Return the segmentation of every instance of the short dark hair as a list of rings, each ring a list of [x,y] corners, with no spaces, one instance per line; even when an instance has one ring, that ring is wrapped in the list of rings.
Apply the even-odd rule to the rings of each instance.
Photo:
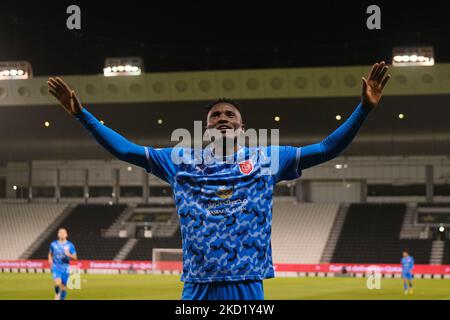
[[[234,100],[227,98],[223,97],[209,103],[205,106],[206,112],[208,114],[212,108],[216,105],[220,103],[226,103],[231,105],[235,107],[239,112],[240,113],[242,113],[239,104],[234,101]]]

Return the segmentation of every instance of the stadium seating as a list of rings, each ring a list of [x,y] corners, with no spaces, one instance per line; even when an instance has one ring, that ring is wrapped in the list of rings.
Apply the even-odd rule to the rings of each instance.
[[[429,263],[432,243],[431,240],[408,239],[400,240],[400,233],[406,210],[406,204],[373,204],[355,203],[350,205],[349,210],[331,262],[340,263],[399,263],[401,258],[402,251],[406,248],[415,259],[416,263],[421,263],[425,264]]]
[[[167,237],[161,238],[143,238],[139,239],[137,243],[129,253],[126,258],[128,260],[152,260],[152,253],[154,248],[181,248],[181,233],[178,227],[174,235],[168,239]]]
[[[444,254],[442,263],[445,264],[450,265],[450,240],[446,240],[448,241],[445,241]]]
[[[278,263],[319,263],[339,207],[339,204],[325,203],[302,203],[298,204],[291,201],[278,201],[274,200],[272,236],[273,260]]]
[[[33,203],[29,204],[25,203],[1,203],[0,208],[0,259],[18,259],[23,254],[30,244],[34,242],[45,229],[63,212],[67,205],[63,204],[45,203],[39,204]]]
[[[64,226],[69,230],[69,239],[76,244],[80,259],[111,260],[115,258],[128,239],[115,237],[105,237],[105,232],[120,216],[126,209],[128,205],[88,204],[78,204],[70,211],[66,204],[42,203],[29,204],[25,203],[5,203],[0,206],[0,240],[2,244],[0,248],[0,259],[18,259],[34,243],[39,244],[29,258],[43,259],[47,257],[49,245],[56,237],[57,227]],[[432,240],[412,239],[399,239],[406,212],[407,204],[380,204],[376,203],[364,204],[354,203],[350,205],[332,257],[331,262],[352,263],[399,263],[402,250],[408,249],[415,258],[417,263],[429,263],[432,244]],[[340,206],[332,203],[296,203],[291,200],[282,200],[274,198],[272,237],[273,260],[277,263],[319,263],[334,223]],[[130,260],[151,260],[153,248],[181,248],[181,235],[178,226],[175,235],[167,237],[140,238],[124,258]],[[446,241],[443,263],[450,263],[450,242]],[[44,241],[37,241],[40,236]]]
[[[61,226],[68,228],[69,240],[73,242],[77,249],[79,259],[113,260],[116,255],[128,239],[118,238],[102,237],[102,232],[108,228],[127,207],[123,204],[116,205],[100,204],[81,204],[76,206],[61,224],[52,226],[54,231],[50,235],[37,249],[30,258],[39,259],[46,258],[48,253],[50,243],[55,240],[57,229]]]
[[[274,261],[281,263],[318,263],[325,245],[339,206],[336,204],[297,204],[291,201],[275,201],[273,217],[272,240],[273,255]],[[128,255],[126,259],[131,260],[147,260],[151,259],[153,248],[181,248],[181,238],[180,231],[178,230],[172,238],[160,238],[140,239]]]
[[[436,208],[443,207],[450,207],[450,203],[446,202],[421,202],[417,204],[419,205],[417,206],[422,207],[438,207]]]

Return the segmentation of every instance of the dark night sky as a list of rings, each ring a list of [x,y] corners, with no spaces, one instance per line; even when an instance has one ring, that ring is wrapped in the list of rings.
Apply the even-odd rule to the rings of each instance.
[[[350,6],[348,1],[317,1],[306,5],[300,0],[294,8],[292,2],[277,2],[271,5],[260,2],[253,2],[244,6],[238,2],[224,2],[220,5],[195,1],[162,5],[146,4],[151,1],[108,2],[104,1],[29,1],[29,6],[17,1],[3,8],[0,14],[0,60],[27,60],[32,63],[35,75],[66,74],[100,74],[105,57],[124,56],[139,56],[144,58],[148,72],[200,70],[348,65],[370,64],[381,59],[390,61],[392,46],[433,45],[437,62],[450,62],[450,21],[445,1],[427,1],[419,8],[414,2],[394,1],[384,3],[359,1]],[[382,14],[382,30],[369,31],[365,25],[367,4],[379,4]],[[82,12],[82,31],[66,30],[66,9],[69,4],[79,4]]]

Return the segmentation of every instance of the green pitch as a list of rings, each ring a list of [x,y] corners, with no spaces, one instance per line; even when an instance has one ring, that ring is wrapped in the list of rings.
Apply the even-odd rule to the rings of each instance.
[[[411,295],[404,295],[401,279],[381,279],[381,290],[367,290],[365,279],[357,278],[277,278],[264,281],[266,299],[402,299],[450,299],[450,280],[438,280],[418,279],[414,281],[416,291]],[[136,275],[81,275],[81,289],[68,291],[68,300],[83,299],[179,299],[181,294],[182,286],[178,276]],[[53,299],[53,294],[51,274],[0,274],[0,299]]]

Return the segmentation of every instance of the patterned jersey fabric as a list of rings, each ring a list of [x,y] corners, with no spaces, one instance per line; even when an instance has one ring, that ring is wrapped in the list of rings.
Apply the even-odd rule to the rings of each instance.
[[[242,147],[229,158],[217,160],[212,150],[207,148],[199,150],[180,148],[169,148],[157,149],[149,147],[145,148],[148,164],[147,171],[170,183],[180,220],[183,254],[183,271],[181,280],[188,282],[234,281],[241,280],[259,280],[274,277],[271,247],[272,202],[274,186],[278,181],[298,178],[301,174],[299,163],[301,148],[285,146],[253,147]]]
[[[402,268],[402,272],[411,272],[414,266],[414,259],[412,256],[408,256],[406,257],[402,257],[401,262]]]
[[[49,250],[52,255],[53,264],[52,269],[60,270],[66,272],[69,270],[70,258],[66,255],[66,251],[72,254],[76,254],[75,246],[69,241],[62,242],[55,240],[50,244],[50,248]]]

